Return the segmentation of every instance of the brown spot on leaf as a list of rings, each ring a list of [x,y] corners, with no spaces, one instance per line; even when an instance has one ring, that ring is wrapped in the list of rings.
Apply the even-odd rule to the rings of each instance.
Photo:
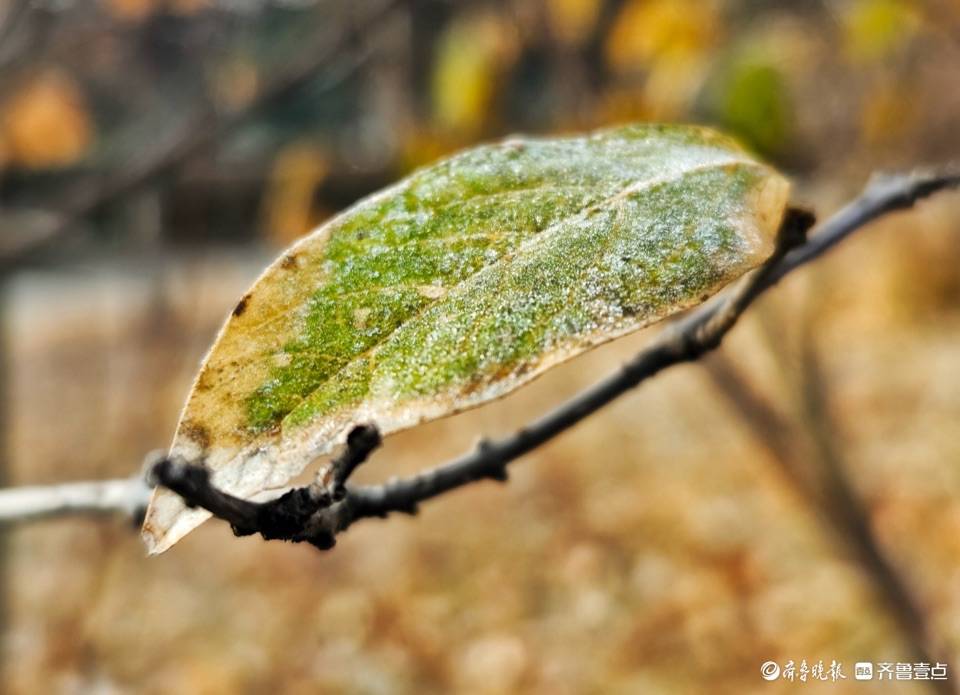
[[[214,385],[211,383],[209,370],[203,368],[197,379],[194,388],[197,391],[207,391]]]
[[[298,258],[297,254],[286,254],[282,259],[280,263],[280,268],[287,270],[292,270],[298,268]]]
[[[461,387],[460,392],[461,397],[468,397],[479,391],[481,387],[487,382],[482,378],[477,377],[471,379]]]
[[[206,451],[209,447],[210,443],[210,433],[204,425],[187,420],[180,424],[180,432],[186,437],[198,445],[202,451]]]
[[[508,378],[513,375],[516,368],[516,364],[503,364],[496,369],[491,378],[492,381],[500,381]]]
[[[246,310],[250,300],[250,295],[246,293],[241,299],[233,310],[232,314],[234,317],[238,317],[242,315]]]
[[[489,385],[512,377],[521,375],[526,372],[532,367],[528,364],[522,363],[520,365],[514,364],[506,364],[500,365],[492,374],[477,374],[461,387],[461,395],[465,397],[472,395],[478,392]]]

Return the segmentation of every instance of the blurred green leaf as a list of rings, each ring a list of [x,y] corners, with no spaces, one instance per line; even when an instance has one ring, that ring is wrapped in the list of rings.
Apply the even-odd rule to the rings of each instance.
[[[740,137],[755,150],[769,156],[781,155],[789,145],[792,131],[792,113],[786,80],[776,63],[768,58],[765,52],[748,47],[720,62],[706,89],[707,108],[713,120]]]

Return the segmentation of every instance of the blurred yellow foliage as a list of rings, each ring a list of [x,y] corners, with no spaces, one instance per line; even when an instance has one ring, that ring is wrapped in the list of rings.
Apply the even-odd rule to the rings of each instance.
[[[84,98],[79,88],[69,76],[59,70],[49,69],[38,74],[20,87],[2,107],[2,129],[8,157],[13,162],[30,168],[47,168],[68,166],[83,157],[93,139],[93,127]]]
[[[855,0],[844,15],[845,47],[847,55],[854,61],[867,61],[882,59],[901,46],[914,35],[919,25],[919,18],[912,3],[901,0]]]
[[[613,68],[623,71],[639,67],[648,67],[651,62],[668,60],[683,63],[701,55],[711,47],[717,35],[717,20],[715,3],[711,0],[631,0],[620,13],[605,47],[606,59]]]
[[[699,56],[685,55],[678,55],[666,60],[658,61],[651,66],[644,88],[644,95],[648,110],[648,118],[661,121],[681,120],[689,110],[703,82],[705,74],[705,63]]]
[[[263,216],[264,234],[272,242],[283,247],[309,231],[318,222],[313,203],[314,192],[329,172],[328,158],[321,148],[310,142],[296,141],[280,150],[273,162],[263,203]]]
[[[706,71],[706,56],[717,40],[719,20],[714,2],[691,0],[632,0],[624,8],[618,17],[605,47],[606,61],[617,72],[645,71],[646,77],[642,90],[645,117],[656,120],[673,120],[681,118],[687,112],[703,81]]]
[[[481,131],[488,115],[493,111],[490,107],[496,92],[497,81],[505,66],[512,62],[518,50],[518,40],[514,28],[495,15],[485,13],[454,20],[438,41],[431,86],[434,119],[441,127],[467,136]]]
[[[553,34],[563,43],[574,45],[578,45],[584,42],[589,36],[596,22],[600,5],[599,0],[546,0],[547,17]]]

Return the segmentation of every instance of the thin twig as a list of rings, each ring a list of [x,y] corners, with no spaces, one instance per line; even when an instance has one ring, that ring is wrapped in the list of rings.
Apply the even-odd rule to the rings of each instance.
[[[368,459],[370,454],[383,443],[378,429],[371,425],[361,425],[354,428],[348,435],[345,448],[341,455],[335,458],[331,462],[318,476],[313,486],[316,495],[325,494],[332,500],[337,501],[342,500],[346,495],[346,483],[356,468]]]
[[[862,194],[833,215],[807,243],[791,251],[769,279],[769,284],[774,284],[798,267],[818,257],[870,222],[890,212],[911,208],[917,201],[941,190],[960,187],[960,166],[952,165],[941,171],[925,170],[906,175],[888,174],[874,176]]]
[[[73,514],[121,514],[136,520],[142,517],[148,503],[151,489],[140,475],[131,478],[101,481],[79,482],[48,486],[26,486],[0,490],[0,524],[18,523]]]

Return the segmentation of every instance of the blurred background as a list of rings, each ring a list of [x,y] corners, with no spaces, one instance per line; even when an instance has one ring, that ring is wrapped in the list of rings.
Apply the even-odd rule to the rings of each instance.
[[[10,693],[537,693],[954,692],[960,674],[960,197],[945,195],[873,225],[826,259],[794,275],[752,309],[715,356],[668,372],[515,465],[509,485],[477,484],[427,504],[419,517],[364,522],[343,535],[333,551],[233,537],[225,524],[210,522],[163,556],[148,560],[129,519],[70,518],[4,530],[0,547],[0,683]],[[0,475],[7,486],[129,476],[149,450],[166,446],[196,367],[228,309],[279,249],[348,204],[447,152],[514,132],[562,133],[633,120],[700,122],[723,128],[794,177],[796,201],[827,215],[859,190],[872,171],[960,160],[960,3],[953,0],[1,0],[0,7],[0,386],[3,394]],[[479,434],[503,434],[609,371],[651,339],[648,331],[594,351],[498,403],[394,437],[357,475],[369,482],[430,466],[470,446]],[[947,662],[949,682],[855,683],[854,661],[925,662]],[[762,681],[761,662],[841,662],[846,681]]]

